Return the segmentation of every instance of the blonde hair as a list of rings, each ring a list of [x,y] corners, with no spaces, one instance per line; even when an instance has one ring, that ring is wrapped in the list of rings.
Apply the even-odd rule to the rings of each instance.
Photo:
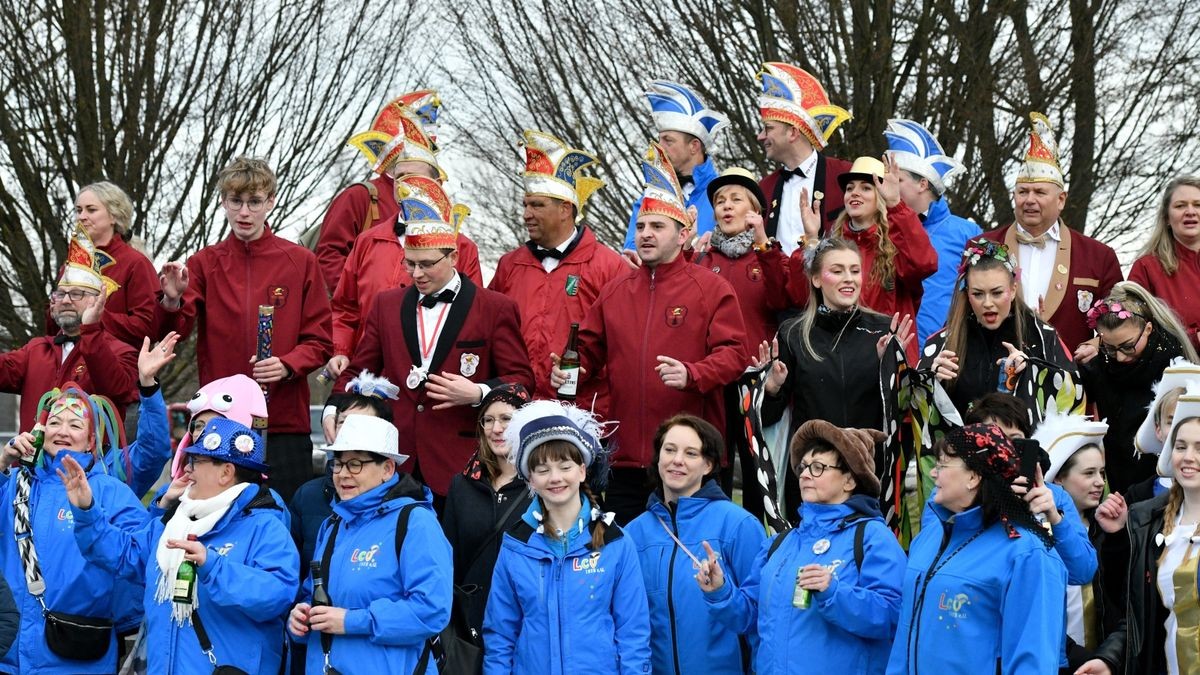
[[[762,205],[752,191],[742,185],[731,183],[720,188],[713,194],[712,205],[715,207],[718,197],[732,189],[739,189],[743,191],[754,212],[760,214],[762,213]]]
[[[222,198],[244,194],[265,193],[269,199],[277,194],[278,183],[276,176],[266,161],[261,159],[239,156],[223,169],[218,176],[218,185],[219,193]]]
[[[877,185],[870,181],[862,181],[870,183],[875,196],[876,212],[874,216],[877,233],[876,257],[873,262],[870,274],[870,279],[889,292],[895,289],[895,258],[898,253],[896,246],[890,239],[890,226],[887,216],[887,209],[886,204],[879,194]],[[843,210],[838,216],[831,232],[831,236],[842,237],[850,221],[847,211]]]
[[[1158,260],[1165,273],[1169,276],[1173,276],[1178,269],[1178,260],[1175,254],[1175,240],[1169,224],[1169,216],[1170,204],[1174,193],[1178,188],[1187,186],[1200,189],[1200,176],[1180,175],[1168,182],[1161,197],[1152,234],[1139,256],[1152,255]]]
[[[1187,360],[1194,363],[1200,361],[1187,333],[1181,322],[1173,311],[1143,287],[1135,282],[1123,281],[1114,285],[1105,301],[1109,304],[1116,302],[1134,315],[1126,319],[1122,319],[1112,312],[1105,312],[1096,318],[1097,327],[1113,330],[1128,322],[1143,329],[1147,321],[1152,322],[1156,330],[1160,330],[1170,335],[1180,346],[1184,356]]]
[[[1012,284],[1015,284],[1015,277],[1003,261],[993,257],[981,257],[978,261],[968,266],[956,281],[958,287],[953,296],[945,325],[945,340],[943,349],[952,352],[957,356],[961,371],[967,361],[967,324],[971,311],[969,303],[967,278],[972,271],[986,271],[994,269],[1001,269],[1008,273]],[[1014,292],[1010,312],[1014,320],[1016,342],[1015,346],[1019,349],[1024,349],[1026,344],[1025,325],[1027,320],[1036,318],[1019,293]],[[957,383],[957,377],[944,383],[946,389],[953,390]]]
[[[1170,535],[1175,528],[1175,522],[1182,508],[1185,497],[1183,490],[1178,481],[1173,481],[1168,493],[1168,498],[1163,517],[1162,535],[1165,537]],[[1190,417],[1176,423],[1168,444],[1163,448],[1162,452],[1172,452],[1178,430],[1185,424],[1194,423],[1200,423],[1200,417]],[[1158,565],[1161,566],[1168,550],[1165,546],[1158,560]],[[1200,523],[1198,523],[1192,534],[1192,537],[1200,536]]]
[[[133,205],[128,195],[122,188],[108,181],[99,181],[83,186],[78,193],[92,192],[103,205],[113,221],[116,233],[123,239],[128,239],[133,215]]]
[[[818,362],[823,361],[823,357],[816,350],[811,339],[812,328],[816,320],[819,306],[824,302],[819,288],[812,285],[811,277],[820,271],[825,257],[834,251],[851,251],[857,255],[861,265],[861,254],[857,245],[852,241],[836,237],[830,237],[817,243],[810,260],[806,259],[805,270],[805,282],[809,287],[808,299],[803,314],[786,322],[779,332],[786,341],[785,330],[787,335],[798,334],[803,350],[808,357]],[[856,310],[868,314],[877,315],[878,313],[868,308],[858,305]]]

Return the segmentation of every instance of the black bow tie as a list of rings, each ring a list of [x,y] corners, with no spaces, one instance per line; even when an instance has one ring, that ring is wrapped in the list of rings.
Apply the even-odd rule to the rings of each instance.
[[[781,175],[781,180],[785,182],[794,177],[804,178],[805,174],[799,166],[795,169],[788,169],[785,167],[781,167],[780,171]]]
[[[74,343],[79,341],[80,337],[77,335],[73,336],[62,333],[56,335],[53,339],[53,344],[60,346],[68,342]]]
[[[678,177],[681,189],[688,185],[695,185],[693,177],[689,175],[682,175]]]
[[[440,302],[451,303],[455,296],[455,292],[449,289],[445,289],[436,294],[431,294],[426,296],[419,301],[421,305],[426,308],[432,308]]]
[[[547,249],[540,247],[534,247],[532,251],[534,256],[540,261],[542,261],[548,257],[553,258],[558,260],[562,260],[564,253],[556,248],[554,249]]]
[[[397,220],[394,224],[393,229],[395,235],[399,238],[403,238],[406,233],[406,224],[398,215]]]

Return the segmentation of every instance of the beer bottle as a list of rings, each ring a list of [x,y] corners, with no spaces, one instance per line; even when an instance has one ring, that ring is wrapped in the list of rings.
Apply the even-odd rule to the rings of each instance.
[[[45,438],[45,428],[43,424],[39,422],[34,427],[31,432],[34,438],[33,442],[34,450],[32,454],[27,456],[23,454],[20,459],[22,464],[31,468],[33,467],[37,459],[38,455],[43,449]]]
[[[579,380],[581,362],[577,347],[579,323],[572,323],[567,343],[560,358],[558,368],[566,373],[566,378],[563,384],[557,390],[559,399],[572,402],[576,398]]]
[[[179,566],[174,583],[174,587],[172,600],[177,603],[186,604],[191,604],[194,598],[196,578],[196,570],[192,561],[184,560]],[[188,541],[197,541],[197,535],[190,533],[187,537]]]
[[[321,571],[321,563],[318,561],[310,561],[310,568],[313,580],[312,607],[323,606],[331,606],[331,600],[324,586],[324,582]]]

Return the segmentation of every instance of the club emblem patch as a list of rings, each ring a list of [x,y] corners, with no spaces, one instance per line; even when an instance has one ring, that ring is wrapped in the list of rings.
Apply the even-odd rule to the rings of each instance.
[[[757,283],[761,281],[763,275],[761,266],[752,265],[747,268],[747,276],[750,281]]]
[[[471,353],[463,353],[460,358],[460,373],[465,377],[471,377],[476,373],[480,360],[478,355]]]
[[[267,304],[277,308],[285,307],[289,292],[287,286],[270,286],[267,292]]]
[[[1077,306],[1080,312],[1086,313],[1091,309],[1094,299],[1094,293],[1091,291],[1082,289],[1077,291]]]
[[[578,294],[578,290],[580,279],[579,275],[567,275],[565,286],[566,295],[571,296],[575,296]]]
[[[668,307],[666,311],[666,322],[668,326],[673,327],[681,326],[684,322],[687,312],[687,308],[684,306],[675,306],[673,307]]]

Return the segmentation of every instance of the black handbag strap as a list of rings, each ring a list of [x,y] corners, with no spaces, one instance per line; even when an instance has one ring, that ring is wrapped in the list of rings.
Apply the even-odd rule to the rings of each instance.
[[[497,536],[501,534],[505,529],[505,525],[510,517],[521,504],[523,500],[518,497],[514,497],[509,505],[491,530],[488,536],[476,550],[474,555],[464,570],[471,570],[483,553],[490,546]]]
[[[197,636],[200,647],[202,651],[208,658],[214,669],[217,665],[212,643],[200,617],[198,610],[193,606],[191,617],[192,625]]]

